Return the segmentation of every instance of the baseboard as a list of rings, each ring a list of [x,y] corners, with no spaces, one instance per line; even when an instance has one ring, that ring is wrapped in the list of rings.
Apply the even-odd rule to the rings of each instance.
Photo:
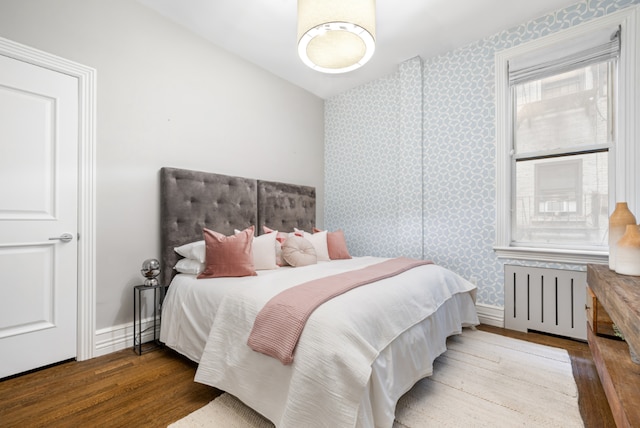
[[[97,330],[95,337],[95,347],[93,356],[98,357],[129,348],[133,349],[133,323],[128,323]],[[153,318],[149,318],[141,321],[142,339],[143,343],[153,340]],[[156,337],[159,337],[159,324],[157,330]]]
[[[487,325],[504,328],[504,308],[496,306],[481,304],[476,304],[476,309],[480,322]]]

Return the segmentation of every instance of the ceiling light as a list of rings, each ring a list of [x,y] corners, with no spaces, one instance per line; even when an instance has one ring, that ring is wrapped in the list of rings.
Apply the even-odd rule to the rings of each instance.
[[[344,73],[358,68],[365,64],[373,55],[375,48],[375,0],[298,0],[298,53],[303,62],[312,69],[326,73]]]

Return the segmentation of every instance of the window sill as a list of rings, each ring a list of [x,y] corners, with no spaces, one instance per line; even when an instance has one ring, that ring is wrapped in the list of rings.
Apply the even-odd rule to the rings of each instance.
[[[608,252],[604,251],[586,251],[572,250],[546,249],[526,247],[505,247],[495,246],[494,249],[499,259],[506,259],[525,260],[560,263],[575,264],[586,264],[590,263],[603,264],[608,264]]]

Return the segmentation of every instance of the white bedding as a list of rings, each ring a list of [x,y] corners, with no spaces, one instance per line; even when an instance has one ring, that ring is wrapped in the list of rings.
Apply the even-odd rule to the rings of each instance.
[[[193,360],[199,362],[219,305],[227,291],[233,287],[241,287],[246,283],[257,281],[257,277],[225,278],[197,279],[197,275],[187,274],[178,274],[173,279],[163,303],[160,340],[166,345]],[[257,272],[260,277],[276,272],[276,270],[265,270]],[[293,268],[279,268],[284,270]]]
[[[322,305],[313,313],[304,330],[290,366],[284,366],[278,360],[252,351],[246,343],[255,316],[268,300],[280,291],[302,282],[359,268],[385,260],[371,256],[323,263],[304,267],[261,271],[258,277],[199,280],[181,274],[173,281],[164,303],[161,341],[199,363],[196,380],[231,393],[281,427],[319,426],[336,427],[370,426],[391,427],[397,399],[418,380],[431,373],[433,360],[445,350],[446,337],[461,331],[462,326],[478,324],[474,303],[475,286],[450,271],[436,265],[420,266],[400,275],[352,290]],[[208,325],[212,325],[205,346],[203,340]],[[197,290],[205,291],[204,295],[195,294]]]

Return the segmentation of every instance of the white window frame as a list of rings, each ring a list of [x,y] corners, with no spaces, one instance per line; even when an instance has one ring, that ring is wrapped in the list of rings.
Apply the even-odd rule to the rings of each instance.
[[[640,6],[636,5],[614,13],[497,53],[495,57],[496,75],[496,240],[494,248],[499,258],[578,264],[608,262],[608,251],[593,251],[511,246],[511,205],[513,175],[511,157],[512,114],[508,72],[508,61],[534,51],[546,49],[558,43],[617,26],[621,28],[621,50],[618,68],[618,95],[616,109],[618,115],[615,133],[617,141],[609,151],[609,212],[613,211],[616,202],[627,202],[632,212],[640,214],[640,174],[635,170],[640,163],[640,127],[635,120],[640,114],[640,42],[640,28]]]

